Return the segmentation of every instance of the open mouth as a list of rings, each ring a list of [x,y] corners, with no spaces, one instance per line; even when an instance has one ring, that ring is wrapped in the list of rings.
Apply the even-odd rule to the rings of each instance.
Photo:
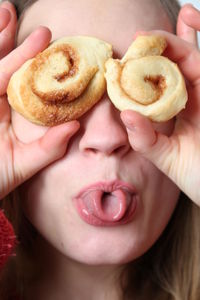
[[[73,200],[75,201],[75,205],[80,216],[83,220],[92,225],[101,226],[112,226],[124,224],[128,223],[132,218],[137,206],[138,199],[138,195],[135,190],[135,189],[129,186],[125,183],[117,181],[118,182],[106,183],[97,183],[82,190]]]

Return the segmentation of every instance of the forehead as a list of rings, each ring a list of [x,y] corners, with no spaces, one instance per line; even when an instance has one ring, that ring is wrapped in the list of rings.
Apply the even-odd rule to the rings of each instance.
[[[172,27],[166,13],[158,0],[73,0],[39,0],[27,9],[21,20],[18,36],[18,43],[20,43],[36,28],[41,25],[46,26],[52,31],[52,40],[66,36],[73,35],[87,35],[96,37],[104,40],[112,44],[114,50],[119,56],[123,55],[132,41],[136,31],[141,30],[164,29],[162,30],[172,31]]]

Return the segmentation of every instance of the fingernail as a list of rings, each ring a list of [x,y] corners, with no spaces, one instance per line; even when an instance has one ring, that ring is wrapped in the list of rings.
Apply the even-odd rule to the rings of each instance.
[[[132,119],[128,117],[130,116],[128,115],[127,114],[125,118],[121,113],[121,118],[124,124],[129,130],[133,131],[134,130],[135,132],[136,128],[136,127],[133,123]]]
[[[11,18],[11,15],[8,9],[0,6],[0,12],[5,14],[6,12],[7,16],[7,23],[5,24],[8,24]]]
[[[135,34],[134,33],[134,38],[135,40],[138,36],[142,35],[146,35],[148,33],[145,31],[141,30],[137,30]]]
[[[80,127],[80,123],[76,120],[72,120],[74,121],[67,122],[66,124],[67,128],[69,125],[70,122],[70,124],[72,127],[71,135],[73,135],[78,131]]]
[[[80,125],[79,121],[75,120],[73,120],[69,122],[74,125],[77,129],[79,129]]]
[[[137,131],[137,127],[135,126],[131,123],[125,122],[125,124],[126,128],[132,132],[135,131],[133,132]]]
[[[193,7],[195,6],[191,3],[186,3],[185,6],[188,6]]]
[[[6,9],[7,5],[10,5],[10,2],[8,1],[3,1],[0,5],[1,8],[4,8],[5,7]]]

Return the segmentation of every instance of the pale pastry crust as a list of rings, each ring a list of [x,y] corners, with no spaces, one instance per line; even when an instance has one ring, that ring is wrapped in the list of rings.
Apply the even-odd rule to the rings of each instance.
[[[12,108],[34,123],[47,126],[52,126],[79,118],[98,102],[106,91],[106,83],[104,75],[105,69],[105,63],[112,55],[112,46],[105,42],[96,38],[83,36],[73,36],[62,38],[54,42],[45,50],[32,59],[23,64],[21,68],[12,75],[7,90],[8,100]]]
[[[188,97],[184,79],[177,65],[165,57],[161,55],[166,48],[167,44],[164,38],[159,36],[139,36],[131,45],[124,56],[121,60],[110,58],[106,63],[106,70],[105,75],[107,83],[107,91],[110,98],[114,105],[121,111],[128,109],[136,111],[146,116],[152,120],[157,122],[161,122],[169,120],[181,111],[185,107]]]

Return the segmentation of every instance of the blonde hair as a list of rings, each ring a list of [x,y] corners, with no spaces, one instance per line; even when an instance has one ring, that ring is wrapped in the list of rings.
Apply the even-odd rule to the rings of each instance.
[[[141,300],[200,300],[200,273],[199,269],[200,263],[200,209],[189,199],[183,194],[181,194],[178,204],[166,228],[156,243],[141,257],[127,265],[122,277],[122,287],[124,294],[124,299],[132,299],[134,294],[135,298]],[[0,299],[7,300],[11,300],[13,296],[10,292],[16,289],[17,294],[23,294],[24,288],[35,274],[31,262],[34,256],[33,247],[35,239],[37,239],[38,233],[26,218],[20,206],[20,198],[21,188],[18,188],[15,192],[11,193],[1,204],[8,218],[12,222],[19,242],[16,251],[16,257],[11,257],[1,276]],[[180,7],[177,1],[165,0],[160,1],[175,27],[177,17]],[[29,5],[38,0],[21,1],[15,0],[11,0],[17,7],[19,16]],[[125,277],[128,279],[125,285],[123,278]]]

